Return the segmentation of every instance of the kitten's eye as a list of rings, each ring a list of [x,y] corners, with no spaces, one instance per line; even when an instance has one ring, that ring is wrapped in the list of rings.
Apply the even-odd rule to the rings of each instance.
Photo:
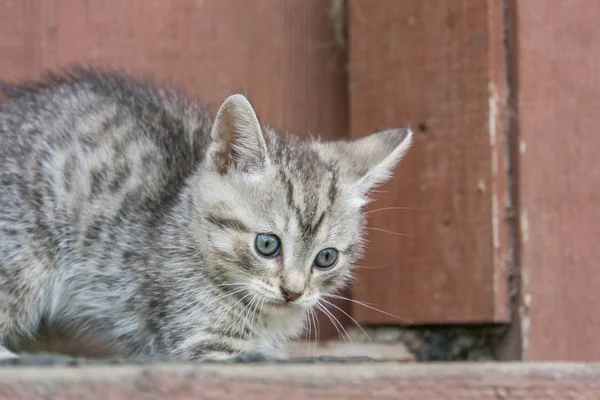
[[[280,239],[276,235],[270,234],[257,234],[255,241],[255,247],[258,253],[266,257],[273,257],[279,254],[280,246]]]
[[[315,258],[314,263],[318,268],[325,269],[331,268],[336,262],[338,258],[338,251],[333,248],[328,248],[319,252]]]

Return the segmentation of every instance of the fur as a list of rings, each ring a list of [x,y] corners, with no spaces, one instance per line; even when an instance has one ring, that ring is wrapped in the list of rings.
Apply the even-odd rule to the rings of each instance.
[[[33,335],[42,320],[74,335],[89,335],[124,357],[161,356],[189,359],[224,357],[247,352],[276,352],[286,341],[299,335],[322,293],[332,293],[348,284],[352,276],[352,267],[362,255],[364,218],[361,208],[368,200],[368,191],[389,177],[392,169],[410,146],[411,132],[407,129],[388,130],[353,142],[302,141],[291,135],[280,135],[259,120],[246,97],[233,94],[222,105],[214,121],[205,108],[169,90],[117,73],[81,69],[33,83],[4,86],[5,99],[0,108],[0,355],[22,336]],[[281,240],[281,253],[268,259],[255,251],[254,240],[258,233],[275,233]],[[339,251],[339,261],[329,270],[316,269],[313,261],[320,250],[332,247]],[[300,294],[296,301],[285,301],[283,289]]]

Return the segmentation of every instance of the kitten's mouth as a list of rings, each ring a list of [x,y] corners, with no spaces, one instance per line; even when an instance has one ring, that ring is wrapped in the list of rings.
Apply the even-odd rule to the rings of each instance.
[[[295,308],[293,304],[290,302],[281,301],[275,300],[270,301],[270,307],[277,309],[282,310],[283,310]]]

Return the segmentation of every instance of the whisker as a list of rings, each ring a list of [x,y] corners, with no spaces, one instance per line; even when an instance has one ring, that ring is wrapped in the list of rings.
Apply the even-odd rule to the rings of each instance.
[[[367,215],[375,212],[391,210],[417,210],[420,208],[412,207],[397,207],[393,206],[395,207],[385,207],[372,210],[370,210],[364,213],[364,215]]]
[[[324,312],[326,312],[337,322],[339,326],[343,331],[350,342],[352,345],[353,343],[353,342],[351,338],[345,328],[333,313],[325,307],[326,306],[321,305]]]
[[[342,300],[344,300],[352,302],[357,302],[357,300],[355,300],[342,296],[333,294],[325,293],[324,293],[319,294],[323,297],[327,297],[334,298]],[[374,306],[376,304],[361,301],[360,303],[364,305]]]
[[[258,309],[258,312],[255,312],[253,318],[250,330],[253,331],[256,320],[262,315],[263,308],[265,303],[266,299],[263,297],[259,304],[260,305],[260,309]]]
[[[245,286],[245,284],[239,283],[227,283],[225,284],[220,284],[213,286],[216,287],[223,287],[240,286]]]
[[[336,330],[339,338],[346,342],[346,337],[343,336],[341,331],[340,330],[337,325],[325,310],[323,306],[321,304],[317,303],[316,302],[315,307],[323,313],[330,321]]]
[[[230,327],[231,328],[227,331],[234,333],[234,330],[236,326],[237,321],[242,317],[242,315],[246,314],[246,310],[250,311],[249,310],[257,296],[257,294],[254,294],[251,298],[250,300],[244,307],[241,311],[235,318],[231,324]],[[242,330],[245,325],[241,325]]]
[[[356,265],[352,267],[355,269],[374,270],[382,270],[387,268],[385,267],[375,267],[359,265]]]
[[[372,343],[372,341],[370,337],[358,322],[350,315],[345,311],[333,303],[330,302],[324,299],[321,299],[321,300],[337,309],[353,321],[356,326],[360,329],[365,336],[366,336],[370,343]]]
[[[233,305],[227,309],[219,319],[215,325],[218,326],[222,323],[222,322],[233,309],[241,302],[246,298],[251,295],[253,294],[251,293],[247,293],[242,297]]]
[[[316,354],[320,331],[319,333],[319,318],[317,312],[313,309],[315,308],[311,308],[310,312],[310,316],[312,321],[314,336],[314,344],[313,355]]]
[[[311,349],[311,344],[312,324],[312,320],[308,317],[310,316],[309,311],[311,310],[308,310],[305,315],[306,319],[306,324],[307,322],[308,326],[307,332],[308,336],[307,340],[308,344],[307,356],[310,357]]]
[[[242,333],[243,333],[244,328],[248,327],[247,326],[247,322],[249,315],[250,315],[253,308],[254,303],[257,299],[257,295],[255,294],[244,310],[245,311],[245,317],[242,323],[241,319],[240,318]],[[251,335],[250,331],[248,335]]]
[[[222,292],[219,296],[211,300],[216,301],[221,300],[229,295],[236,294],[242,292],[246,289],[246,285],[242,285],[231,288],[227,291],[222,291]],[[221,291],[217,291],[217,293],[221,292]]]
[[[254,307],[250,308],[244,320],[244,322],[243,327],[247,327],[247,321],[250,315],[251,314],[252,314],[251,325],[250,329],[248,330],[249,334],[249,337],[252,337],[252,331],[257,314],[256,313],[258,309],[258,307],[261,301],[261,296],[257,294],[257,295],[253,300],[251,304],[256,300]]]
[[[227,269],[231,271],[237,272],[242,274],[250,278],[254,279],[254,276],[253,276],[245,271],[242,270],[236,267],[234,267],[230,265],[223,264],[219,264],[219,267]]]
[[[313,309],[309,309],[309,314],[311,321],[312,319],[312,324],[314,331],[314,337],[315,337],[313,350],[313,355],[316,355],[319,339],[319,331],[320,329],[318,317],[316,315]]]
[[[233,291],[224,293],[213,299],[214,302],[222,300],[226,298],[245,291],[246,289],[244,286]]]
[[[224,293],[217,297],[212,300],[215,302],[217,302],[222,301],[229,298],[229,297],[233,297],[237,294],[242,293],[246,290],[243,287],[232,292],[230,292]],[[194,304],[200,304],[200,300],[199,300]]]
[[[398,236],[409,237],[413,237],[416,235],[412,234],[405,234],[387,230],[386,229],[370,227],[366,227],[365,229],[370,230],[388,233],[391,234]]]
[[[408,324],[413,324],[413,322],[409,320],[387,312],[381,310],[371,306],[367,303],[337,295],[331,294],[321,294],[321,296],[326,297],[334,298],[349,301],[355,303],[367,308],[378,312],[383,314],[394,318],[404,322]]]
[[[316,325],[315,334],[315,339],[316,337],[315,344],[315,352],[316,350],[316,346],[317,346],[319,342],[320,324],[319,320],[316,314],[312,309],[311,312],[311,313],[314,319],[315,325]]]
[[[311,321],[312,327],[313,325],[314,337],[313,356],[315,356],[317,351],[318,341],[318,324],[317,326],[318,321],[315,317],[314,311],[311,309],[309,309],[309,316]]]

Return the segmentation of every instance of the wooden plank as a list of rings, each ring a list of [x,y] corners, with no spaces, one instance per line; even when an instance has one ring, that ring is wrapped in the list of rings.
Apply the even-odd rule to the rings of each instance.
[[[182,0],[178,1],[118,0],[95,1],[89,0],[0,0],[0,79],[19,79],[36,77],[46,69],[61,68],[75,63],[114,67],[173,83],[191,95],[200,96],[215,111],[222,100],[234,91],[246,91],[261,117],[276,128],[297,132],[305,137],[310,133],[333,139],[347,136],[348,126],[345,54],[335,43],[335,32],[329,16],[330,3],[319,0],[260,0],[249,2],[242,0]],[[325,318],[320,325],[324,328],[323,336],[334,330]]]
[[[37,22],[39,18],[39,14],[32,1],[0,1],[0,77],[3,79],[11,79],[21,77],[28,77],[36,75],[38,62],[39,35]]]
[[[600,249],[600,165],[597,160],[600,149],[600,74],[600,32],[597,27],[600,16],[600,3],[593,0],[574,0],[567,3],[535,0],[510,2],[516,33],[517,119],[520,142],[519,175],[522,269],[522,294],[521,321],[524,358],[530,360],[600,360],[600,342],[597,337],[600,326],[600,275],[599,271]]]
[[[597,399],[600,392],[600,366],[579,364],[424,364],[377,363],[373,364],[291,364],[214,365],[187,365],[55,367],[49,368],[31,366],[3,369],[0,374],[0,400],[21,400],[45,398],[78,399],[170,399],[268,399],[359,400],[365,399],[442,400],[535,400]]]
[[[507,292],[508,231],[505,223],[507,202],[505,161],[506,137],[505,109],[507,93],[504,60],[502,3],[495,1],[448,0],[432,1],[411,0],[401,1],[351,0],[349,4],[349,38],[350,128],[352,137],[361,136],[373,130],[410,123],[416,133],[415,144],[401,164],[394,178],[383,187],[369,217],[369,227],[408,235],[402,236],[375,230],[369,231],[369,246],[364,269],[360,269],[353,292],[354,298],[376,304],[381,309],[417,323],[458,323],[505,322],[509,319]],[[397,323],[398,319],[355,305],[352,313],[363,323]],[[385,207],[409,207],[399,211]]]
[[[153,77],[160,81],[169,81],[185,89],[189,94],[198,95],[214,109],[233,91],[242,90],[248,94],[260,113],[271,125],[306,135],[310,132],[332,138],[347,136],[346,85],[343,52],[336,47],[332,25],[329,16],[329,4],[316,0],[295,0],[284,2],[273,0],[258,0],[250,4],[244,0],[202,1],[187,0],[174,2],[136,0],[124,2],[116,0],[98,2],[89,0],[26,0],[21,2],[1,1],[0,28],[1,73],[3,79],[18,79],[41,73],[44,69],[61,68],[78,62],[119,68]]]

